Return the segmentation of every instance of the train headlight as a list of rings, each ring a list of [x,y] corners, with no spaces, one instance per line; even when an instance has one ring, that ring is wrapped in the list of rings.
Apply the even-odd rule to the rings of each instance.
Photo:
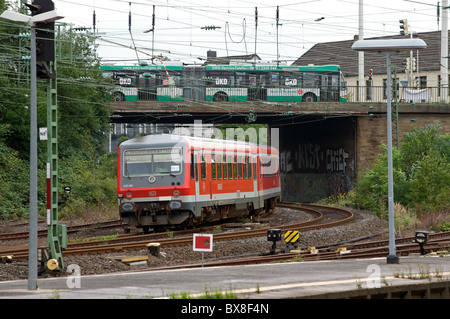
[[[122,205],[122,210],[125,211],[131,211],[135,208],[134,207],[133,203],[127,202]]]
[[[170,201],[169,206],[170,209],[173,210],[178,210],[182,209],[182,201],[174,200],[175,201]]]

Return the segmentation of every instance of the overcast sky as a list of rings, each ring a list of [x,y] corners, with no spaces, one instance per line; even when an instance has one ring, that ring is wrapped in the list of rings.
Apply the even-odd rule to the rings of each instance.
[[[99,54],[103,61],[123,65],[133,65],[140,61],[150,61],[151,54],[167,56],[170,60],[192,63],[201,63],[201,58],[205,59],[208,50],[217,51],[218,56],[238,55],[255,53],[255,38],[256,40],[256,53],[264,60],[276,60],[277,47],[280,59],[291,62],[299,57],[316,43],[352,39],[358,32],[358,0],[277,0],[242,1],[228,0],[219,1],[193,0],[161,0],[157,1],[137,0],[130,1],[116,0],[53,0],[56,8],[67,18],[60,20],[76,27],[92,27],[94,9],[96,14],[96,27],[99,37]],[[421,32],[441,30],[441,26],[437,19],[437,1],[422,0],[416,1],[394,0],[364,0],[364,38],[370,37],[399,34],[399,19],[407,19],[412,31]],[[153,5],[155,5],[155,32],[143,33],[152,28]],[[255,28],[255,7],[258,7],[258,29]],[[279,24],[277,29],[276,16],[277,6],[279,6]],[[200,29],[207,26],[221,27],[214,30]],[[131,35],[129,31],[129,12],[131,8]],[[137,51],[130,49],[136,47]]]

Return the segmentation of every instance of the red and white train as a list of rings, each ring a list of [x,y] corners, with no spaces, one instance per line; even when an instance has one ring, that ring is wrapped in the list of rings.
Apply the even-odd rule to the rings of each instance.
[[[155,230],[172,226],[183,227],[195,226],[201,223],[255,214],[261,211],[273,209],[280,196],[280,184],[278,150],[242,142],[162,134],[164,135],[150,135],[132,139],[121,144],[118,153],[118,187],[119,210],[121,219],[131,225],[141,228],[146,232],[151,228]]]

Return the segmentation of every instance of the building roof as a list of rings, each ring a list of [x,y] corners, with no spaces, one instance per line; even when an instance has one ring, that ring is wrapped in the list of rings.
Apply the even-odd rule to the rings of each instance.
[[[304,65],[313,64],[317,65],[336,64],[341,66],[341,70],[345,76],[358,76],[358,52],[351,48],[356,39],[351,40],[339,41],[332,42],[320,43],[315,45],[292,64],[297,65]],[[427,45],[426,49],[419,50],[419,71],[429,71],[440,70],[440,45],[441,31],[426,32],[418,33],[417,37],[425,41]],[[364,73],[367,74],[369,69],[373,69],[373,74],[386,74],[386,59],[384,55],[376,52],[364,52]],[[395,65],[399,73],[404,72],[405,67],[402,63],[410,55],[409,51],[405,51],[391,57],[391,65]],[[401,35],[371,38],[367,38],[364,40],[375,39],[398,39],[406,37]],[[414,50],[414,56],[417,60],[417,54]]]

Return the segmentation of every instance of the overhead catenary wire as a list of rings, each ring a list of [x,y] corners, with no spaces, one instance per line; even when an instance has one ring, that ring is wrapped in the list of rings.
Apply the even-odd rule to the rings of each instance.
[[[299,52],[294,54],[290,53],[289,58],[293,60],[299,57],[303,51],[316,42],[321,42],[322,34],[333,32],[343,38],[347,33],[347,38],[352,38],[355,28],[350,25],[357,22],[357,13],[348,12],[344,14],[327,15],[328,24],[313,23],[313,19],[307,18],[319,13],[311,9],[311,1],[304,1],[295,3],[279,3],[279,7],[291,9],[303,4],[302,9],[295,19],[291,16],[283,16],[283,41],[280,41],[280,48],[282,52]],[[226,7],[215,4],[200,5],[198,1],[175,1],[134,1],[132,5],[149,6],[156,5],[166,9],[170,15],[170,25],[172,29],[187,29],[190,35],[197,28],[201,26],[197,21],[196,16],[202,19],[219,17],[214,21],[228,21],[230,26],[232,22],[229,18],[238,19],[247,18],[251,13],[250,8],[254,9],[252,1],[238,4],[230,2]],[[274,39],[274,35],[262,27],[273,24],[274,19],[263,12],[259,12],[260,21],[257,32],[262,35],[258,41],[258,49],[271,59],[277,58],[273,53],[265,54],[274,51],[265,49]],[[189,40],[189,53],[186,49],[168,55],[174,59],[182,59],[194,57],[193,50],[201,49],[202,38],[197,38],[195,33],[191,36],[186,36]],[[366,12],[380,7],[377,13],[397,14],[401,11],[419,14],[411,9],[405,8],[400,9],[383,7],[373,3]],[[160,42],[163,38],[171,40],[170,45],[174,43],[174,39],[182,39],[181,35],[171,37],[168,33],[167,23],[164,23],[157,29],[161,31],[156,43],[167,43],[166,41]],[[109,12],[121,12],[117,8],[126,1],[109,1],[115,4],[108,7]],[[148,17],[151,10],[140,10],[137,14],[132,14],[138,17]],[[184,19],[175,19],[177,12],[183,12],[187,17],[189,13],[189,23]],[[275,8],[273,4],[262,4],[258,2],[263,11]],[[381,28],[371,28],[374,35],[386,35]],[[111,36],[116,32],[111,29],[102,29],[107,33],[105,37]],[[241,46],[240,53],[238,46],[232,54],[242,54],[245,48]],[[139,44],[142,40],[138,37],[134,37],[137,47],[144,47]],[[422,9],[420,14],[425,17],[434,16],[434,12],[428,15]],[[256,35],[256,30],[252,27],[246,33]],[[220,45],[220,41],[216,41],[215,47],[209,49],[217,50]],[[296,30],[303,24],[303,36]],[[346,1],[345,4],[352,5],[356,1]],[[389,27],[393,28],[396,23],[392,22]],[[394,17],[391,21],[397,21],[398,17]],[[366,19],[368,23],[377,22]],[[228,43],[228,52],[232,51]],[[176,28],[179,24],[182,28]],[[307,46],[304,50],[302,45]],[[65,0],[60,2],[71,2]],[[272,37],[272,41],[268,37]]]

